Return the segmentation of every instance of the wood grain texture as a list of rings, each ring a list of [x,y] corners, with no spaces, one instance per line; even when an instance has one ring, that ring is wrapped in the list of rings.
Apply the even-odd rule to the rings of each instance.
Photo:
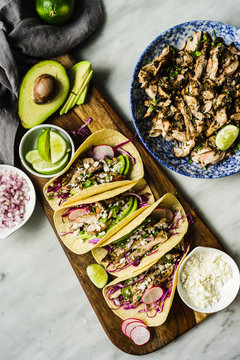
[[[107,305],[100,290],[95,287],[88,278],[86,272],[86,267],[94,261],[91,254],[79,255],[74,254],[64,246],[59,238],[58,239],[93,308],[106,333],[113,344],[123,351],[130,354],[141,355],[152,352],[159,349],[207,318],[210,314],[201,314],[193,311],[186,306],[180,299],[177,292],[170,312],[166,322],[162,325],[156,328],[150,328],[151,336],[151,340],[146,344],[142,346],[137,346],[128,338],[121,333],[121,319],[114,314]],[[168,192],[175,193],[185,209],[186,213],[190,213],[196,222],[190,228],[189,232],[187,236],[192,238],[193,242],[193,246],[209,246],[221,249],[223,248],[215,236],[199,217],[195,211],[165,173],[162,166],[157,163],[146,150],[137,138],[134,143],[141,155],[145,168],[145,177],[153,192],[156,199]],[[105,128],[115,129],[120,131],[130,139],[133,135],[124,122],[94,86],[90,87],[88,96],[84,105],[76,107],[66,115],[60,116],[56,114],[47,121],[68,130],[74,130],[78,128],[83,124],[83,120],[91,117],[92,121],[89,127],[91,132]],[[51,225],[54,229],[53,218],[53,212],[45,200],[41,190],[48,179],[37,177],[29,174],[35,186],[38,198],[41,203]],[[68,54],[55,59],[61,62],[64,66],[69,67],[75,62]],[[19,125],[16,141],[15,149],[17,150],[22,134],[26,131]],[[78,137],[73,139],[77,148],[84,139]]]

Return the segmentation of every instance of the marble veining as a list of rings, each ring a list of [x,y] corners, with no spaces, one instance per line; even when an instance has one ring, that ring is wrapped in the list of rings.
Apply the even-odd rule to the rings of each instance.
[[[82,289],[39,204],[38,203],[31,220],[9,238],[0,241],[0,360],[130,360],[138,358],[124,353],[116,348],[107,337]],[[226,1],[222,0],[180,0],[158,1],[135,0],[121,1],[103,0],[102,4],[104,8],[105,22],[93,35],[74,51],[75,57],[91,61],[94,69],[94,81],[111,103],[132,128],[130,104],[130,86],[134,68],[142,52],[151,41],[164,31],[177,24],[198,19],[219,21],[240,27],[239,0]],[[194,179],[175,173],[161,165],[177,186],[179,191],[183,191],[194,207],[240,266],[240,186],[240,173],[219,179]],[[180,359],[189,360],[236,360],[240,358],[239,326],[240,318],[239,294],[234,302],[225,310],[214,315],[157,352],[143,356],[147,360],[158,360],[162,358],[170,360]]]

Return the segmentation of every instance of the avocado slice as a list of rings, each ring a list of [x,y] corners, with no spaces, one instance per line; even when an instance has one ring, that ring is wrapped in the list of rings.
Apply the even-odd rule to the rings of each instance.
[[[81,96],[85,89],[91,79],[93,72],[91,68],[91,63],[87,61],[81,61],[70,68],[69,72],[71,87],[71,92],[65,103],[61,109],[60,111],[60,115],[67,113],[67,112],[81,100]]]
[[[124,167],[123,175],[127,175],[129,171],[130,165],[130,160],[128,156],[127,155],[123,155],[125,160],[125,169]]]
[[[125,168],[125,157],[122,155],[121,155],[117,157],[118,161],[122,166],[119,171],[120,174],[124,174]]]
[[[130,199],[129,200],[127,209],[125,210],[120,218],[117,218],[117,223],[124,219],[126,217],[137,209],[138,205],[137,200],[134,196],[130,196]]]
[[[46,60],[38,63],[29,70],[23,79],[20,89],[19,96],[18,113],[24,128],[31,128],[43,122],[59,108],[64,102],[67,96],[69,89],[69,81],[67,73],[64,67],[59,62],[51,60]],[[34,95],[36,95],[36,83],[42,78],[45,82],[47,77],[48,83],[54,83],[54,94],[46,102],[36,103],[36,99]]]

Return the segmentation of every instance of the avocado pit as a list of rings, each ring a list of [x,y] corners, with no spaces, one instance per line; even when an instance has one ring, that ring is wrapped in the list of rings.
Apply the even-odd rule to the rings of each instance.
[[[45,104],[51,101],[52,101],[56,94],[57,84],[57,83],[56,79],[52,76],[48,74],[43,74],[38,77],[35,81],[33,89],[33,99],[36,104]]]

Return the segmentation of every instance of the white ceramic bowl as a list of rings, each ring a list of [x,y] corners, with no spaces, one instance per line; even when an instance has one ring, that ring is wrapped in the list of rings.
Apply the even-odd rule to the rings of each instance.
[[[217,312],[223,309],[232,303],[237,294],[239,290],[240,284],[240,275],[239,270],[237,265],[231,257],[224,252],[220,250],[214,248],[206,247],[197,247],[185,258],[179,269],[178,275],[177,288],[179,294],[184,303],[193,310],[204,313],[212,313]],[[192,299],[190,299],[187,293],[186,289],[183,288],[181,280],[181,275],[185,265],[188,260],[194,255],[198,253],[203,251],[208,252],[213,252],[214,254],[221,255],[225,262],[231,266],[232,272],[232,277],[227,281],[223,287],[219,289],[220,299],[217,303],[210,307],[201,308],[194,303]]]
[[[32,174],[39,177],[45,178],[49,178],[57,176],[59,172],[51,175],[47,175],[41,174],[35,171],[31,166],[25,159],[25,157],[28,152],[29,151],[37,148],[37,141],[39,136],[44,129],[48,128],[53,129],[61,135],[68,143],[71,148],[71,155],[68,162],[70,161],[74,154],[75,150],[74,144],[72,139],[70,135],[63,129],[62,128],[55,125],[47,124],[43,124],[36,126],[27,131],[22,138],[19,147],[19,156],[22,163],[27,170]],[[62,168],[61,171],[63,170]]]
[[[30,200],[26,201],[25,208],[25,212],[23,221],[19,224],[9,229],[10,228],[2,229],[0,227],[0,239],[2,239],[6,238],[14,232],[20,228],[28,221],[32,214],[35,207],[36,201],[36,195],[34,187],[31,181],[27,175],[24,172],[17,168],[12,166],[0,164],[0,173],[6,172],[5,171],[5,170],[9,170],[14,173],[16,173],[20,176],[26,180],[29,187],[29,191],[28,196],[29,194]]]

